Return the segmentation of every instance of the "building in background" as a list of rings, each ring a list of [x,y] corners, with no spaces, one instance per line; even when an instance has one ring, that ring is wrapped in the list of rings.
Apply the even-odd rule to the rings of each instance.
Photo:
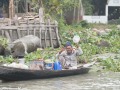
[[[104,5],[103,9],[105,6],[104,13],[100,14],[88,15],[83,15],[83,20],[85,20],[89,22],[90,23],[102,23],[106,24],[109,22],[107,21],[113,20],[120,19],[120,0],[105,0],[108,2]],[[101,13],[100,10],[99,12]]]
[[[22,13],[26,13],[30,11],[30,0],[0,0],[0,18],[13,18],[15,15],[16,13],[18,16],[24,14]]]

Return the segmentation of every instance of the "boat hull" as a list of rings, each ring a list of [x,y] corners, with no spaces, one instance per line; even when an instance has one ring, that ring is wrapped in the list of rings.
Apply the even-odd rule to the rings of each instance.
[[[70,76],[73,75],[84,74],[88,73],[90,68],[82,68],[70,70],[62,70],[58,71],[50,70],[29,70],[14,68],[2,66],[0,66],[0,79],[4,81],[20,81],[24,80],[39,79],[51,78],[58,77]]]

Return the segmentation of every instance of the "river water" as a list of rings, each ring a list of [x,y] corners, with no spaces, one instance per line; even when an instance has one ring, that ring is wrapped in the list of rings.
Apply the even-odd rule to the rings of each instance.
[[[120,73],[110,72],[103,72],[105,73],[99,72],[89,72],[88,74],[80,75],[65,77],[56,78],[46,79],[37,80],[23,81],[12,82],[4,83],[1,82],[0,85],[0,90],[120,90]]]

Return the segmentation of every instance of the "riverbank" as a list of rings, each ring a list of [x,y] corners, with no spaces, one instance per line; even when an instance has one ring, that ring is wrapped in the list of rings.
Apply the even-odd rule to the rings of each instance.
[[[62,23],[60,23],[60,31],[61,29],[60,33],[63,45],[66,41],[70,41],[73,42],[72,40],[73,36],[77,34],[78,35],[80,36],[81,40],[79,44],[83,50],[84,54],[83,55],[79,57],[79,61],[82,62],[91,62],[91,59],[97,61],[101,61],[102,65],[106,67],[107,67],[108,70],[115,71],[120,71],[118,70],[114,70],[110,68],[112,68],[117,67],[115,68],[119,68],[120,65],[115,63],[117,63],[120,62],[120,57],[115,57],[117,56],[116,55],[120,56],[120,30],[119,25],[115,25],[107,24],[109,25],[103,24],[89,24],[86,22],[80,22],[79,24],[71,25],[66,25]],[[111,56],[112,55],[110,55],[106,56],[106,53],[112,53],[110,54],[115,55],[113,59]],[[101,56],[102,54],[102,58],[92,58],[97,55],[99,55]],[[111,63],[113,63],[114,61],[113,67]],[[103,57],[106,57],[106,60],[104,60],[105,58]],[[73,43],[72,43],[73,45],[75,44]],[[107,57],[109,56],[109,58]],[[115,59],[117,58],[117,60]]]
[[[85,22],[83,24],[83,22],[79,24],[71,25],[66,25],[65,23],[61,22],[59,22],[59,33],[61,38],[61,42],[62,44],[60,48],[55,49],[51,48],[47,48],[43,50],[42,49],[38,49],[38,51],[30,53],[25,56],[26,62],[28,62],[35,59],[39,58],[43,58],[44,60],[49,59],[53,61],[55,61],[55,56],[59,51],[61,47],[63,47],[66,41],[70,41],[74,47],[75,45],[72,40],[72,39],[74,36],[75,35],[79,35],[81,39],[79,45],[82,49],[84,53],[84,54],[79,57],[78,58],[79,62],[81,63],[95,61],[99,61],[103,62],[105,61],[104,59],[108,60],[106,61],[108,62],[104,64],[108,66],[109,66],[110,63],[112,63],[112,60],[110,59],[113,54],[114,56],[115,57],[111,59],[115,59],[117,54],[119,57],[120,51],[120,31],[118,26],[116,25],[112,25],[94,24],[89,24]],[[9,58],[4,59],[1,57],[0,61],[3,62],[10,62],[10,63],[14,61],[12,57],[7,57]],[[114,66],[119,68],[120,65],[119,64],[117,65]],[[120,62],[120,58],[118,57],[117,61]],[[111,53],[110,55],[106,55],[106,53]],[[99,58],[93,58],[97,56]],[[102,55],[102,58],[99,57]],[[114,71],[113,69],[112,71]]]

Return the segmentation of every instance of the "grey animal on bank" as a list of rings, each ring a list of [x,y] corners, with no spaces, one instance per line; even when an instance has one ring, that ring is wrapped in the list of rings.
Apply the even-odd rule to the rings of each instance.
[[[14,57],[24,57],[25,54],[32,52],[36,50],[38,50],[36,49],[40,47],[39,39],[40,40],[37,36],[32,35],[28,35],[23,37],[19,39],[18,39],[13,42],[13,45],[11,49],[12,55]]]

